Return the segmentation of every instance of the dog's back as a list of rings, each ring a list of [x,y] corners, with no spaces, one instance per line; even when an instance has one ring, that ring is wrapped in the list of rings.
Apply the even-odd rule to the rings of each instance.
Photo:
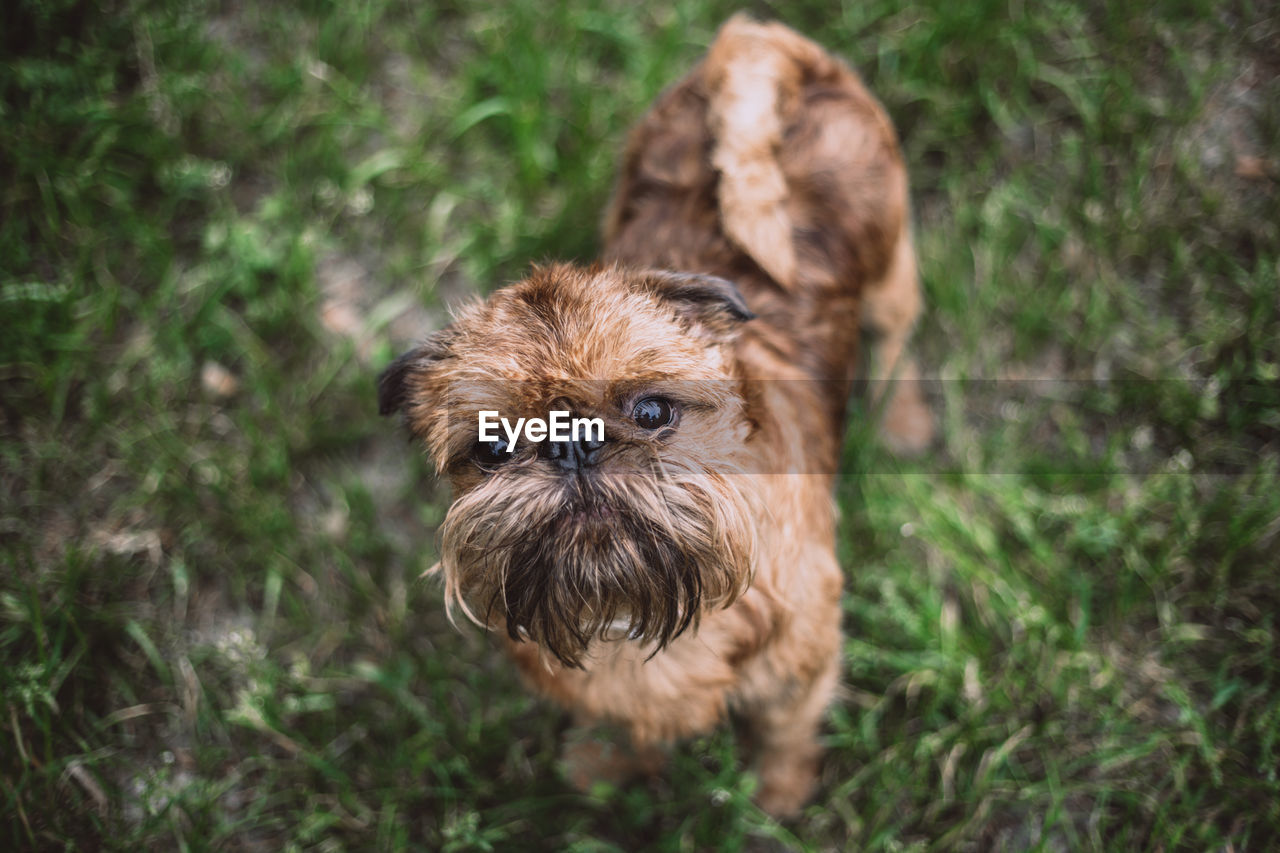
[[[807,331],[780,341],[791,361],[813,378],[844,383],[853,377],[859,324],[892,333],[899,326],[904,340],[919,308],[914,261],[907,221],[907,179],[893,128],[882,108],[850,69],[813,42],[779,24],[759,24],[739,14],[725,23],[701,64],[659,99],[630,137],[616,192],[605,220],[606,258],[623,264],[712,273],[735,281],[761,320],[752,334],[769,336],[769,327]],[[885,361],[884,369],[896,362],[900,343]]]

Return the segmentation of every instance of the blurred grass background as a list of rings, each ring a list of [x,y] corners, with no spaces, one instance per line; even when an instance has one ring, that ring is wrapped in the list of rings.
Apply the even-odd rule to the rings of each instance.
[[[747,4],[812,36],[859,67],[898,124],[911,170],[928,311],[917,346],[936,385],[943,443],[929,458],[900,466],[877,448],[865,417],[850,429],[847,477],[840,480],[841,557],[848,570],[846,692],[831,712],[821,794],[798,821],[778,827],[750,805],[753,780],[727,731],[680,750],[667,779],[593,799],[572,793],[554,772],[559,713],[527,697],[487,637],[446,624],[435,585],[420,581],[447,495],[392,422],[376,418],[373,381],[380,366],[443,318],[444,305],[518,277],[530,259],[591,258],[625,130],[660,90],[687,70],[737,4],[699,0],[670,7],[614,2],[177,2],[173,0],[15,0],[0,11],[0,841],[4,849],[854,850],[1264,850],[1280,838],[1280,440],[1280,17],[1271,3],[894,2]]]

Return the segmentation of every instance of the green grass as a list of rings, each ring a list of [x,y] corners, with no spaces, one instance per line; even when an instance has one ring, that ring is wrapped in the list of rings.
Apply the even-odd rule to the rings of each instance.
[[[1280,835],[1280,332],[1280,70],[1272,54],[1280,20],[1265,4],[863,3],[758,4],[859,66],[898,124],[910,167],[928,311],[917,344],[935,392],[944,441],[927,459],[898,463],[877,447],[861,403],[847,443],[840,550],[848,575],[845,693],[830,714],[821,793],[800,819],[779,827],[754,809],[745,759],[727,730],[681,749],[666,780],[596,799],[574,794],[555,774],[559,713],[527,696],[489,638],[447,624],[436,585],[420,580],[447,497],[424,461],[375,410],[373,380],[383,363],[442,319],[445,305],[516,278],[531,259],[592,257],[624,133],[649,101],[696,60],[731,4],[452,3],[202,4],[22,0],[0,17],[0,848],[113,849],[965,849],[1266,850]]]

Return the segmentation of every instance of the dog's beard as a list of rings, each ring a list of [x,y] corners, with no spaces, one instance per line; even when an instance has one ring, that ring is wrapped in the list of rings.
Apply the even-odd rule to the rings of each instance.
[[[504,625],[511,639],[535,641],[566,666],[579,667],[591,642],[619,636],[652,646],[651,656],[698,622],[703,610],[732,603],[750,583],[754,557],[754,538],[746,476],[686,467],[675,460],[654,461],[651,472],[592,471],[586,476],[564,476],[531,464],[500,470],[454,502],[440,530],[447,604],[459,606],[472,620],[494,628]]]

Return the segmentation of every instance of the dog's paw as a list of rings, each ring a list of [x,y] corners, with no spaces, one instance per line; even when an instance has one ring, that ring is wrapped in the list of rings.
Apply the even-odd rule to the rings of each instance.
[[[755,796],[756,803],[763,810],[775,818],[782,819],[794,817],[812,797],[816,785],[817,757],[797,757],[775,760],[760,767],[760,786]]]
[[[885,403],[880,429],[885,446],[894,454],[901,457],[917,456],[927,450],[933,442],[936,430],[934,415],[924,397],[918,371],[912,362],[903,366],[898,378],[889,389],[889,398]]]
[[[666,754],[658,747],[635,749],[625,742],[625,736],[617,741],[607,738],[602,731],[570,730],[561,751],[560,762],[561,774],[575,789],[583,793],[591,793],[602,785],[614,787],[621,786],[639,777],[657,775],[666,763]]]

